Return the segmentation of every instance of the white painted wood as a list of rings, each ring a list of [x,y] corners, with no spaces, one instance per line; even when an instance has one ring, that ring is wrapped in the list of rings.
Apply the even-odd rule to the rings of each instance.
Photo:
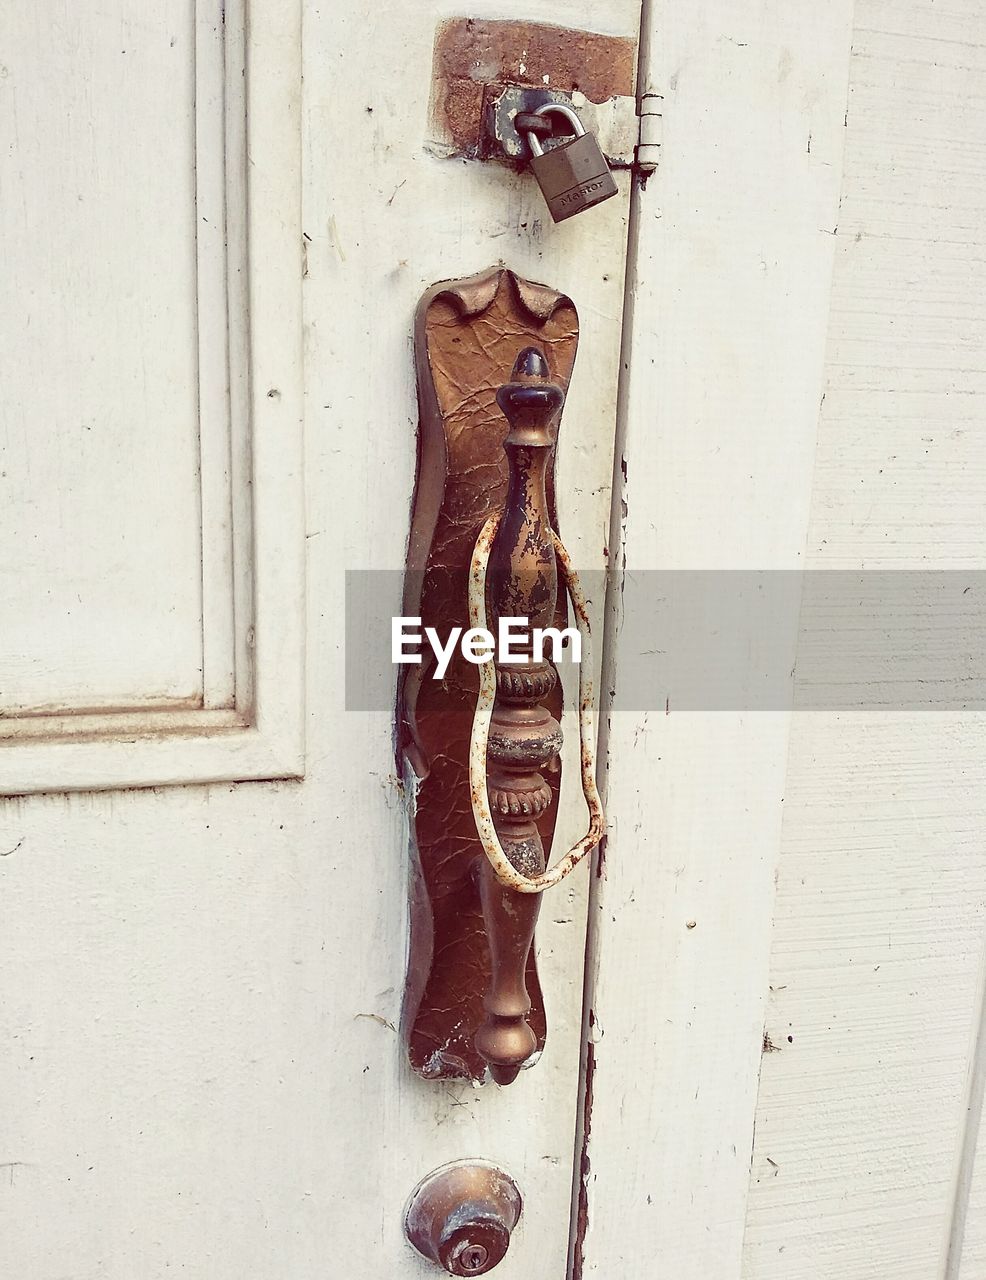
[[[197,276],[195,317],[198,335],[199,484],[201,508],[202,674],[203,703],[207,707],[231,707],[235,701],[235,625],[231,475],[233,444],[230,397],[231,378],[244,379],[246,368],[230,368],[231,327],[245,327],[245,309],[228,292],[228,274],[242,273],[247,266],[246,245],[242,236],[228,240],[228,203],[243,205],[242,144],[229,150],[229,176],[236,181],[228,201],[226,117],[243,117],[246,112],[241,33],[244,21],[243,5],[195,2],[195,185],[194,230]],[[237,450],[249,445],[249,423],[238,421]]]
[[[932,691],[926,712],[855,711],[795,716],[786,789],[766,1029],[773,1051],[763,1057],[743,1272],[745,1279],[974,1280],[984,1274],[982,1172],[974,1154],[983,1080],[981,1022],[986,875],[983,845],[986,724],[981,713],[936,709]],[[843,189],[830,319],[825,401],[821,410],[808,559],[811,568],[978,570],[986,552],[982,497],[986,452],[981,430],[986,382],[986,230],[983,226],[982,84],[986,66],[982,4],[965,2],[943,9],[927,0],[857,0]],[[954,640],[981,649],[979,632]]]
[[[551,1025],[546,1056],[507,1091],[427,1084],[410,1077],[396,1036],[406,943],[406,832],[393,772],[391,715],[345,713],[343,649],[346,568],[402,568],[414,466],[415,405],[410,336],[414,303],[430,283],[504,261],[577,297],[583,332],[562,435],[560,499],[564,538],[579,568],[602,567],[607,539],[628,192],[584,217],[553,228],[530,179],[504,168],[440,160],[424,151],[434,22],[454,7],[304,4],[304,204],[296,206],[292,175],[300,79],[295,11],[285,0],[251,0],[248,93],[266,109],[250,122],[250,244],[261,226],[274,247],[249,295],[256,400],[257,546],[276,540],[289,581],[300,505],[269,484],[271,474],[294,474],[294,297],[305,243],[308,624],[307,769],[304,781],[21,797],[0,806],[0,942],[3,977],[0,1079],[6,1118],[0,1161],[11,1160],[0,1273],[49,1280],[71,1275],[245,1277],[429,1277],[401,1239],[403,1202],[421,1175],[448,1159],[477,1155],[502,1162],[520,1180],[525,1214],[500,1276],[565,1277],[580,1034],[586,877],[577,875],[544,906],[538,940]],[[291,656],[274,648],[296,615],[263,611],[279,583],[258,580],[258,670],[273,659],[295,704]],[[128,749],[175,771],[220,740],[187,736],[178,746],[162,737]],[[584,24],[585,5],[566,0],[540,12],[528,3],[493,5],[493,14]],[[636,0],[601,0],[591,18],[598,28],[633,35],[639,18]],[[558,834],[559,845],[581,833],[584,811],[572,800]],[[261,724],[279,685],[258,689]]]
[[[984,963],[980,978],[980,1018],[974,1054],[967,1076],[967,1086],[963,1141],[956,1164],[956,1192],[946,1258],[945,1280],[975,1280],[986,1272],[986,1136],[986,1114],[983,1107],[986,1090],[986,949],[984,949]]]
[[[114,159],[107,169],[53,126],[30,135],[32,171],[13,170],[19,189],[50,216],[68,201],[65,184],[89,183],[96,198],[92,215],[72,209],[73,224],[98,240],[97,250],[82,239],[81,265],[40,263],[62,289],[74,286],[104,364],[80,380],[71,343],[67,365],[49,367],[44,387],[64,408],[91,386],[99,395],[99,449],[76,466],[77,449],[60,461],[59,418],[32,439],[33,472],[8,464],[7,479],[16,496],[6,509],[14,532],[4,570],[14,586],[5,604],[2,684],[27,667],[45,698],[27,714],[0,718],[0,793],[295,776],[303,771],[304,518],[303,514],[300,170],[298,60],[287,34],[271,47],[253,44],[247,80],[244,8],[201,0],[161,12],[144,28],[104,8],[101,22],[87,26],[61,96],[44,92],[61,63],[49,61],[46,28],[30,20],[17,25],[16,70],[54,117],[69,108]],[[129,80],[128,130],[119,131],[120,97],[86,97],[117,58],[120,31],[139,66]],[[139,323],[119,305],[133,291],[135,246],[170,207],[174,226],[141,267]],[[73,504],[73,521],[41,519],[47,540],[39,546],[33,510],[40,492],[48,503]],[[85,636],[56,620],[69,598],[93,602]],[[163,659],[192,663],[193,684],[160,686]],[[11,232],[11,261],[29,277],[41,267]],[[168,470],[170,442],[184,439],[181,476]],[[117,271],[94,293],[91,258]],[[160,608],[179,617],[187,648],[176,643],[174,626],[161,624]],[[125,235],[103,207],[114,199],[128,218]],[[187,336],[184,373],[172,368],[181,331]],[[171,582],[186,582],[189,608],[174,605]],[[184,387],[182,404],[168,398],[147,371],[153,366],[166,391]],[[142,540],[128,534],[120,503],[137,523]],[[64,178],[61,149],[68,145],[78,152]],[[15,348],[29,378],[31,397],[39,375]],[[143,397],[139,406],[125,399],[131,381]],[[23,322],[24,308],[16,292],[7,299]],[[156,138],[164,127],[174,156]],[[61,302],[50,323],[65,321]],[[250,34],[264,24],[259,8]],[[40,605],[39,580],[50,593]],[[132,442],[134,421],[145,435]]]
[[[0,228],[5,274],[0,352],[2,491],[0,502],[3,618],[0,630],[0,713],[177,703],[201,696],[201,606],[195,317],[194,60],[190,41],[193,0],[167,0],[136,25],[123,2],[101,4],[97,15],[82,5],[6,6],[2,18]]]
[[[766,1027],[772,1051],[763,1056],[743,1276],[924,1278],[940,1275],[953,1193],[953,1173],[964,1120],[965,1077],[975,1030],[973,1013],[981,960],[986,871],[981,847],[983,762],[981,722],[952,715],[879,713],[799,716],[792,740]]]
[[[801,566],[805,543],[840,184],[851,18],[850,4],[651,5],[647,87],[664,96],[661,166],[637,201],[625,366],[622,510],[612,540],[626,569],[789,569]],[[790,713],[678,711],[671,687],[651,711],[614,710],[609,721],[607,807],[612,827],[603,872],[593,894],[591,970],[592,1105],[584,1171],[586,1221],[574,1255],[584,1277],[660,1273],[682,1280],[739,1280],[769,953],[773,877],[778,852]],[[625,650],[618,583],[613,600],[611,682],[619,699],[621,671],[648,658]],[[793,660],[797,618],[776,642]]]
[[[232,614],[207,584],[200,621],[218,640],[194,705],[121,712],[112,738],[100,716],[56,718],[0,752],[6,788],[66,791],[0,799],[0,1089],[7,1117],[0,1154],[0,1274],[32,1277],[279,1276],[428,1277],[400,1238],[402,1201],[423,1172],[472,1154],[500,1161],[521,1181],[526,1211],[502,1277],[565,1276],[580,1026],[585,879],[580,875],[545,904],[538,938],[552,1030],[544,1060],[507,1091],[427,1085],[409,1076],[396,1036],[405,949],[406,839],[387,714],[344,711],[344,569],[401,566],[415,453],[409,318],[425,285],[503,260],[576,296],[584,329],[560,447],[562,530],[580,570],[613,560],[631,569],[800,567],[810,512],[812,564],[979,564],[982,556],[978,394],[981,380],[975,100],[976,6],[858,6],[853,108],[844,130],[850,5],[654,6],[648,76],[665,100],[662,169],[637,201],[616,530],[607,532],[627,195],[554,229],[529,180],[508,170],[441,160],[425,151],[432,29],[449,4],[380,9],[251,0],[248,26],[227,6],[226,67],[249,64],[247,113],[226,110],[224,184],[204,169],[194,195],[203,207],[249,176],[249,202],[227,198],[226,289],[230,372],[228,489],[218,435],[200,443],[202,521],[221,523],[228,503],[234,548],[199,564],[203,582],[234,583]],[[607,731],[613,835],[592,903],[593,1094],[580,1273],[734,1280],[780,1276],[978,1280],[984,1180],[979,1159],[962,1162],[983,977],[982,726],[955,713],[839,717],[668,712],[614,712]],[[600,0],[592,19],[603,30],[634,32],[636,0]],[[301,459],[299,285],[304,271],[306,464]],[[217,783],[300,771],[303,705],[309,742],[307,777],[242,786]],[[73,794],[71,789],[192,779],[218,785]],[[205,19],[197,32],[201,76],[218,56]],[[584,6],[562,0],[545,19],[585,23]],[[949,1222],[961,1222],[963,1250],[942,1268]],[[218,385],[198,361],[195,394],[218,404]],[[573,798],[557,834],[561,847],[584,819]],[[608,664],[619,695],[622,655],[618,634]],[[838,210],[845,133],[851,144],[842,211]],[[297,653],[308,630],[307,700]],[[495,6],[500,16],[533,16],[520,2]],[[307,628],[298,585],[308,569]],[[257,554],[236,553],[242,529]]]

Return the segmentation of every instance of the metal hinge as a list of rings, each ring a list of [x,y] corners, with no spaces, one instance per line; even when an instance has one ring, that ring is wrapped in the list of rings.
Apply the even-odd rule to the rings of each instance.
[[[640,97],[638,111],[639,118],[637,143],[634,166],[635,170],[646,176],[652,173],[658,168],[663,137],[663,95],[653,92],[645,92]]]

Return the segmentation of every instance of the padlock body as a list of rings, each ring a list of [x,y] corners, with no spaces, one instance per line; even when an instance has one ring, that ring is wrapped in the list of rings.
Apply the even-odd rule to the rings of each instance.
[[[618,193],[617,185],[595,137],[586,133],[531,159],[531,169],[542,191],[552,217],[557,223]]]

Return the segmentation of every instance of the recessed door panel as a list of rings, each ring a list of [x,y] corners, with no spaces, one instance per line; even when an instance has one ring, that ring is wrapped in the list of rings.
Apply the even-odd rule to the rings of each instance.
[[[196,3],[180,0],[140,8],[116,0],[96,6],[47,3],[7,9],[0,72],[0,246],[5,267],[0,313],[5,341],[0,345],[0,600],[0,713],[199,703],[203,694],[200,458],[199,325],[222,323],[222,313],[200,315],[198,237],[196,178]]]

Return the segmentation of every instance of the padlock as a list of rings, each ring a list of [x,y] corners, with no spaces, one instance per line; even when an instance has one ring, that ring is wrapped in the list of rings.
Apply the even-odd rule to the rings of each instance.
[[[527,137],[532,154],[530,166],[543,194],[554,222],[560,222],[617,194],[618,188],[595,137],[587,133],[575,110],[563,104],[547,103],[532,113],[541,116],[562,115],[570,122],[575,134],[573,138],[545,152],[536,133],[528,132]]]

